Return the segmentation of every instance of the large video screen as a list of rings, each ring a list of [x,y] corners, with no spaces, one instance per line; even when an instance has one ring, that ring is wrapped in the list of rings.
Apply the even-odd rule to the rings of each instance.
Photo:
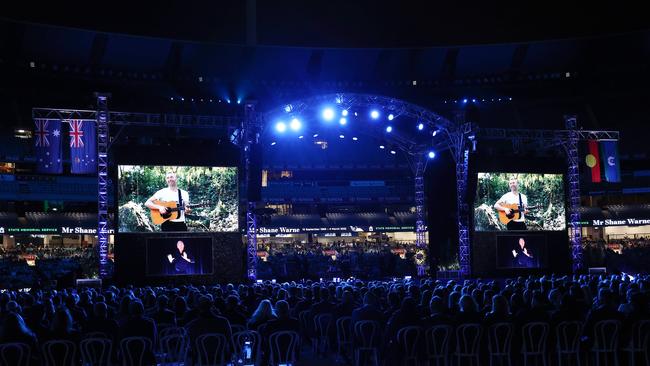
[[[148,238],[146,246],[146,274],[150,276],[185,275],[193,275],[210,274],[213,272],[212,249],[212,238],[208,237],[189,237],[175,238]]]
[[[238,208],[239,204],[238,189],[238,172],[236,167],[159,166],[118,165],[118,230],[123,233],[127,232],[236,232],[238,228]]]
[[[496,241],[497,263],[497,268],[507,269],[520,268],[541,268],[546,266],[546,237],[542,234],[530,234],[522,233],[522,235],[498,235]]]
[[[563,174],[502,173],[490,172],[486,173],[478,173],[477,193],[474,205],[475,231],[535,230],[542,231],[558,231],[566,229],[565,200]]]

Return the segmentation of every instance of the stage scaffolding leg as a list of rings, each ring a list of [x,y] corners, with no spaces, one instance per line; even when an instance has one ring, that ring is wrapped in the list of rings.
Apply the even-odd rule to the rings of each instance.
[[[247,276],[250,281],[255,281],[257,277],[256,269],[257,257],[257,230],[255,209],[257,204],[253,201],[250,201],[250,197],[246,197],[247,206],[246,219],[246,226],[247,266]],[[243,127],[244,163],[246,192],[248,195],[251,176],[251,149],[253,144],[257,143],[256,128],[256,121],[255,108],[253,103],[247,103],[245,106],[245,116]]]
[[[463,149],[461,154],[456,161],[456,177],[457,199],[458,221],[459,253],[459,261],[461,276],[468,277],[471,273],[471,262],[469,232],[469,207],[467,201],[467,191],[468,167],[469,149]]]
[[[426,253],[427,247],[427,242],[426,238],[427,232],[427,228],[425,218],[425,203],[424,180],[425,163],[424,158],[424,154],[421,154],[416,163],[415,186],[416,220],[416,242],[417,252],[416,256],[422,256],[422,259],[427,259],[422,253]],[[426,260],[418,260],[417,268],[418,276],[422,277],[426,275],[428,265]]]
[[[459,242],[458,255],[460,274],[463,278],[471,275],[471,249],[469,235],[469,206],[467,202],[468,168],[470,143],[475,144],[475,138],[476,128],[474,123],[465,121],[465,113],[461,110],[457,110],[454,114],[456,128],[452,131],[446,131],[448,142],[448,146],[451,152],[455,162],[456,173],[457,213],[458,237]]]
[[[581,238],[580,214],[579,210],[580,206],[580,184],[578,144],[580,137],[577,127],[577,120],[575,115],[565,116],[565,122],[566,128],[569,132],[568,139],[565,140],[565,147],[568,163],[567,179],[569,188],[569,230],[572,258],[572,267],[573,273],[580,273],[583,269],[583,262]]]
[[[109,135],[108,121],[109,117],[108,104],[108,95],[97,93],[97,112],[96,116],[97,128],[98,193],[98,228],[97,232],[98,236],[99,266],[99,276],[103,279],[111,276],[108,255],[109,230],[108,215],[108,157]]]

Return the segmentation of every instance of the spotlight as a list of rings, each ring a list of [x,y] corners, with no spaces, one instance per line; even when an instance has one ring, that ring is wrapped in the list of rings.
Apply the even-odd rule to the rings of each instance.
[[[343,139],[346,137],[343,135],[339,135],[339,138]]]
[[[314,134],[313,136],[314,138],[318,137],[318,134]]]
[[[331,121],[334,117],[334,110],[331,108],[327,108],[323,110],[322,114],[323,118],[327,121]]]
[[[391,121],[394,119],[394,115],[393,114],[389,114],[388,116],[388,120]]]
[[[379,148],[381,149],[385,149],[385,146],[384,145],[380,145]]]
[[[237,103],[236,101],[237,104],[241,104],[241,99],[237,99]]]
[[[396,154],[396,151],[395,150],[391,150],[390,153],[394,155]]]
[[[299,130],[301,127],[301,123],[299,119],[297,118],[293,118],[290,123],[290,128],[295,131]]]
[[[419,123],[417,127],[420,131],[424,129],[424,125],[423,123]]]
[[[371,118],[376,119],[379,117],[379,112],[376,110],[372,110],[370,114]]]
[[[305,137],[302,135],[301,135],[297,138],[302,139]]]
[[[462,103],[465,104],[468,102],[468,98],[467,100],[466,98],[462,100]]]
[[[347,121],[348,120],[344,117],[342,117],[341,119],[340,117],[339,123],[342,125],[346,125]]]
[[[356,141],[359,139],[356,137],[351,138],[355,141]]]
[[[181,101],[184,101],[185,100],[184,97],[181,97]]]
[[[512,101],[512,97],[509,97],[509,101]]]
[[[353,113],[355,114],[353,115],[358,116],[358,113],[356,112]]]
[[[285,112],[290,113],[292,110],[292,106],[293,105],[289,104],[285,106],[284,109]]]
[[[225,101],[229,104],[231,104],[231,100],[229,99],[228,99]]]
[[[392,126],[387,126],[386,128],[386,132],[388,132],[388,133],[392,132],[393,129]]]
[[[429,159],[431,159],[435,158],[435,152],[431,151],[429,151],[427,155]]]
[[[172,97],[169,99],[172,101],[174,101],[174,98]]]
[[[476,99],[473,98],[472,101],[474,103],[476,103]]]
[[[344,109],[344,111],[343,109],[341,113],[343,117],[348,116],[348,112],[349,114],[348,110]]]
[[[432,134],[433,138],[434,137],[438,134],[438,130],[435,130]]]
[[[271,143],[271,146],[277,145],[276,144],[275,140],[274,142]]]
[[[277,132],[284,133],[286,131],[287,127],[285,123],[283,122],[277,122],[275,126]]]

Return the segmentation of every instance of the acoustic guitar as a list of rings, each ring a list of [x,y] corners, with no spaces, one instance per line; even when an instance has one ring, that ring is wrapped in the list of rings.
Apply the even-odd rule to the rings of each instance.
[[[510,212],[507,216],[505,212],[506,211],[498,210],[498,215],[499,219],[502,224],[506,225],[513,220],[517,220],[521,219],[522,210],[518,204],[503,204],[500,206],[510,209]],[[530,212],[527,210],[538,208],[538,206],[528,206],[522,213],[527,214]]]
[[[153,200],[152,202],[157,205],[163,206],[167,208],[167,211],[164,215],[160,213],[160,211],[156,209],[150,209],[150,213],[153,224],[159,225],[169,220],[177,219],[181,217],[181,212],[188,208],[207,206],[208,204],[204,202],[200,203],[185,205],[179,207],[177,201],[165,201]]]

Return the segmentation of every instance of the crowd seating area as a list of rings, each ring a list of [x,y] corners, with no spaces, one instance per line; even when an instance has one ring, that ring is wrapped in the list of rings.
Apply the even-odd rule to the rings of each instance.
[[[73,285],[76,278],[89,278],[97,275],[97,254],[93,248],[41,248],[35,248],[7,250],[0,248],[0,280],[3,288],[8,288],[12,289],[19,288],[40,287],[45,286],[53,281],[66,285]],[[34,265],[29,266],[28,261]]]
[[[262,278],[275,278],[281,280],[293,280],[301,278],[309,278],[313,279],[337,277],[342,278],[354,277],[363,279],[411,276],[417,272],[413,257],[417,249],[414,242],[385,241],[380,243],[365,240],[347,241],[340,240],[324,243],[295,241],[288,243],[279,243],[261,242],[258,247],[265,258],[257,263],[258,274]]]
[[[277,283],[269,281],[247,285],[219,285],[215,286],[71,288],[60,291],[33,290],[25,292],[6,291],[0,295],[0,358],[11,364],[49,364],[69,358],[67,364],[100,364],[149,365],[179,362],[186,364],[287,364],[301,365],[350,364],[398,365],[439,361],[443,365],[490,364],[494,361],[515,365],[532,363],[569,365],[612,363],[642,365],[648,363],[650,276],[597,276],[570,277],[544,276],[493,281],[467,280],[463,282],[424,280],[362,281],[357,279],[340,282],[308,281]]]
[[[629,238],[611,239],[608,241],[583,238],[583,256],[588,267],[606,267],[609,273],[618,273],[623,272],[630,273],[646,271],[650,262],[650,238],[644,237],[638,238]]]

